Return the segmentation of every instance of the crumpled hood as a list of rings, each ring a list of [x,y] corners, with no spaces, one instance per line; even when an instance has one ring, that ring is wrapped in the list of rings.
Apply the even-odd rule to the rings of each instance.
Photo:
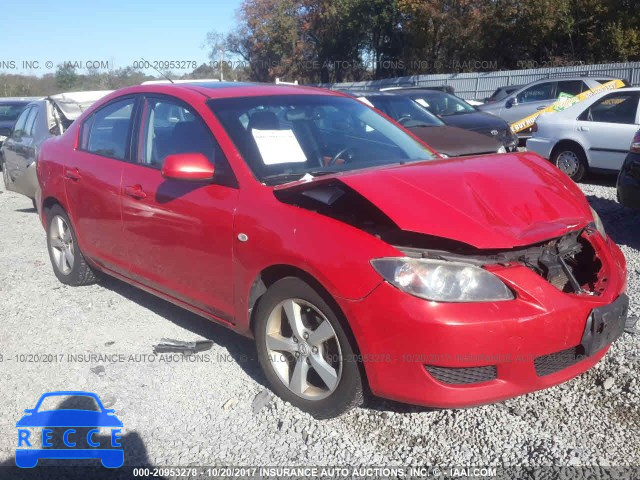
[[[529,245],[564,235],[569,231],[586,226],[592,219],[588,203],[579,188],[568,178],[547,161],[532,152],[431,161],[384,168],[378,168],[321,178],[308,182],[299,182],[278,186],[277,190],[307,190],[317,185],[338,180],[365,197],[390,218],[400,229],[459,241],[481,249],[506,249]]]

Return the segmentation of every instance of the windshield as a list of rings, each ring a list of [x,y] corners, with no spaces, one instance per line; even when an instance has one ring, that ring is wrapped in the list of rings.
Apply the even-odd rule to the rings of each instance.
[[[2,102],[0,105],[0,122],[15,122],[20,114],[25,108],[29,102]]]
[[[390,95],[386,96],[375,96],[365,97],[373,106],[398,122],[407,128],[425,126],[442,126],[445,124],[434,115],[414,101],[406,97],[394,96]]]
[[[424,94],[412,96],[413,99],[420,105],[426,108],[436,115],[443,116],[472,113],[477,111],[475,108],[463,100],[453,95],[445,93],[436,93],[432,94],[428,93],[424,93]]]
[[[215,99],[208,102],[210,107],[222,124],[250,168],[260,181],[271,185],[296,180],[307,174],[314,176],[341,171],[347,171],[375,166],[437,158],[435,154],[396,125],[355,99],[324,95],[286,95]]]

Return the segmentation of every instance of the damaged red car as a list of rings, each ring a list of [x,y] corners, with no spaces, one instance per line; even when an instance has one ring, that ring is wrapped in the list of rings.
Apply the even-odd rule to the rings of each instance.
[[[288,402],[318,417],[333,417],[362,402],[364,392],[404,402],[435,407],[465,407],[497,401],[561,383],[593,367],[623,331],[628,308],[625,259],[576,185],[555,167],[535,154],[519,153],[452,159],[442,158],[398,124],[363,103],[339,93],[302,87],[231,83],[132,86],[109,95],[87,110],[63,135],[45,142],[37,166],[40,188],[36,196],[55,276],[66,285],[85,285],[96,281],[98,272],[111,275],[255,339],[259,361],[274,392]]]

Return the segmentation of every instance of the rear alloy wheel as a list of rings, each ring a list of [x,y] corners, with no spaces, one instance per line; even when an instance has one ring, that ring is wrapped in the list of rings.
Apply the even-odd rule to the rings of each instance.
[[[86,262],[78,246],[76,236],[66,212],[59,206],[55,205],[48,213],[47,243],[50,257],[56,277],[64,284],[74,286],[88,285],[96,282],[97,279],[94,271]]]
[[[318,418],[328,418],[336,416],[362,402],[362,383],[359,368],[346,333],[332,309],[312,287],[297,278],[288,277],[273,284],[261,299],[256,314],[255,334],[259,361],[275,392],[286,401]]]
[[[557,149],[554,154],[552,160],[555,165],[564,173],[576,182],[581,181],[584,177],[587,170],[585,157],[581,149],[575,146],[570,145]]]

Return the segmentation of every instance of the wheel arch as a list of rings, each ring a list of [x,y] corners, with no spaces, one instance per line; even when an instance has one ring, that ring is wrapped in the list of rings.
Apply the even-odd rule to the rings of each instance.
[[[265,268],[259,273],[252,283],[248,297],[247,308],[249,323],[249,332],[255,339],[254,330],[256,321],[255,317],[255,313],[260,300],[269,287],[279,280],[289,277],[294,277],[303,281],[313,288],[334,311],[338,320],[343,327],[357,358],[361,358],[362,353],[358,342],[343,310],[334,297],[324,285],[310,273],[296,266],[284,264],[276,264]],[[368,384],[366,369],[362,362],[358,362],[358,366],[363,379],[363,388],[370,392]]]
[[[587,150],[580,142],[574,139],[566,138],[559,141],[553,146],[550,156],[550,160],[553,162],[554,155],[562,148],[565,148],[569,146],[576,147],[582,152],[587,163],[587,166],[590,166],[590,160],[588,155]]]
[[[334,297],[322,283],[310,273],[298,267],[292,265],[282,264],[276,264],[265,268],[257,275],[252,284],[249,292],[247,304],[247,309],[249,321],[249,331],[253,334],[255,323],[255,314],[256,308],[260,300],[269,287],[279,280],[288,277],[294,277],[303,281],[313,288],[327,303],[334,311],[345,328],[353,343],[354,348],[361,353],[351,327],[343,310]]]

